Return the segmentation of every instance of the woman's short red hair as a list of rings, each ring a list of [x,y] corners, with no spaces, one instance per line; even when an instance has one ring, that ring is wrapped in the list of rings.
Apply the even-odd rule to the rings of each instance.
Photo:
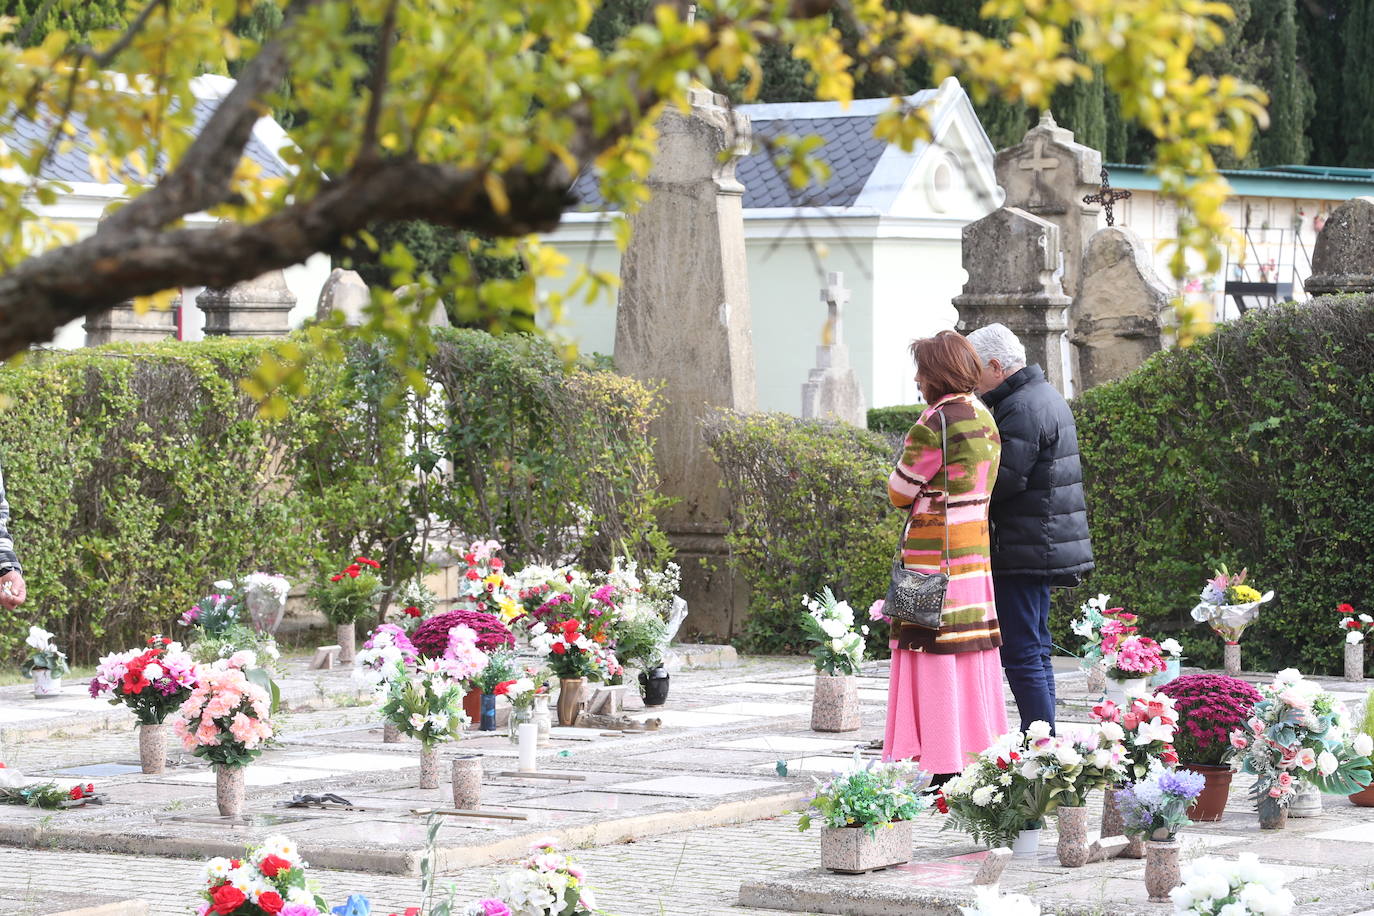
[[[923,393],[932,403],[952,393],[970,393],[974,391],[981,376],[982,366],[975,350],[964,337],[951,330],[944,330],[933,337],[915,340],[909,348],[923,383]]]

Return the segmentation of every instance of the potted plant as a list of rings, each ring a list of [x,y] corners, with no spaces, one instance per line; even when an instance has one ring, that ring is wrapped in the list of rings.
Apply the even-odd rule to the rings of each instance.
[[[1262,594],[1246,582],[1247,570],[1243,569],[1237,574],[1230,574],[1225,565],[1221,565],[1204,587],[1199,602],[1190,612],[1194,620],[1205,623],[1225,641],[1224,652],[1225,674],[1238,678],[1242,671],[1239,640],[1245,629],[1257,618],[1260,606],[1275,597],[1272,591]]]
[[[1374,618],[1367,614],[1357,614],[1355,608],[1346,602],[1336,608],[1341,616],[1338,628],[1345,634],[1344,657],[1344,678],[1350,681],[1359,681],[1364,679],[1365,632],[1374,631]]]
[[[1243,680],[1224,675],[1207,674],[1182,675],[1159,690],[1159,694],[1173,700],[1177,721],[1174,742],[1180,766],[1202,773],[1206,781],[1205,788],[1187,814],[1192,821],[1209,822],[1220,820],[1224,814],[1233,772],[1228,762],[1231,753],[1230,734],[1245,723],[1261,694]]]
[[[173,731],[188,751],[212,763],[216,777],[216,800],[221,816],[238,818],[243,812],[245,778],[244,770],[261,752],[262,744],[273,736],[270,701],[267,691],[248,680],[241,669],[224,662],[199,667],[196,672],[197,684],[179,708],[173,723]]]
[[[1238,912],[1244,914],[1262,912],[1271,916],[1289,916],[1295,905],[1293,894],[1284,887],[1282,873],[1267,864],[1261,864],[1254,853],[1241,853],[1235,861],[1212,857],[1200,858],[1181,868],[1181,884],[1168,893],[1173,904],[1175,916],[1213,916],[1217,914]]]
[[[1116,782],[1143,780],[1157,764],[1172,768],[1180,761],[1173,743],[1177,728],[1177,714],[1173,699],[1163,694],[1129,697],[1124,707],[1105,700],[1092,708],[1091,715],[1101,726],[1107,738],[1122,742],[1125,758]],[[1104,792],[1101,835],[1107,837],[1125,835],[1124,823],[1116,803],[1116,794],[1110,789]],[[1129,846],[1121,854],[1123,858],[1141,858],[1144,854],[1144,841],[1131,836]],[[1226,772],[1229,781],[1229,767]]]
[[[935,808],[948,817],[942,828],[959,830],[992,848],[1009,846],[1018,857],[1030,857],[1036,854],[1044,817],[1052,806],[1040,763],[1026,758],[1028,741],[1049,736],[1049,724],[1036,721],[1026,733],[1015,732],[1002,736],[991,747],[974,757],[962,772],[946,782],[936,793]]]
[[[422,657],[439,658],[447,651],[450,639],[450,631],[457,626],[465,626],[476,634],[478,648],[485,653],[514,649],[515,637],[507,625],[495,614],[485,611],[459,609],[438,614],[423,621],[413,632],[411,640],[415,648]],[[474,687],[463,699],[464,712],[471,721],[479,721],[481,714],[481,690]]]
[[[25,658],[21,666],[22,674],[34,681],[34,696],[41,698],[60,695],[62,687],[62,678],[69,670],[65,653],[60,650],[53,638],[54,634],[36,626],[30,626],[28,635],[25,642],[33,651]]]
[[[166,757],[166,732],[163,724],[169,714],[181,706],[198,684],[195,661],[181,646],[167,637],[156,635],[147,640],[147,648],[108,655],[100,659],[95,676],[90,682],[89,691],[93,698],[106,697],[112,705],[125,705],[134,713],[138,726],[141,769],[143,773],[155,774],[164,772]]]
[[[516,680],[517,669],[514,653],[507,651],[496,651],[488,655],[486,667],[474,678],[472,683],[481,693],[479,731],[494,731],[496,727],[496,689],[499,685],[512,683]]]
[[[1154,901],[1167,901],[1169,892],[1179,883],[1179,845],[1176,839],[1178,830],[1190,824],[1185,811],[1204,788],[1205,780],[1202,775],[1189,770],[1171,770],[1156,762],[1147,777],[1114,792],[1127,834],[1145,839],[1146,870],[1145,881],[1149,898]]]
[[[1103,643],[1109,645],[1105,657],[1107,687],[1105,693],[1106,698],[1119,704],[1124,703],[1127,697],[1145,693],[1152,676],[1165,670],[1165,664],[1160,645],[1154,640],[1134,632],[1135,628],[1130,626],[1130,631]]]
[[[1352,752],[1367,757],[1374,756],[1374,705],[1374,687],[1366,695],[1363,707],[1363,713],[1357,734],[1352,737]],[[1374,807],[1374,783],[1348,797],[1357,806]]]
[[[856,874],[906,863],[912,854],[912,820],[931,805],[929,797],[921,793],[926,777],[910,763],[871,763],[867,766],[816,783],[816,789],[798,823],[798,830],[807,831],[815,817],[825,825],[822,836],[822,867],[839,873]]]
[[[830,588],[826,587],[814,597],[801,599],[806,610],[803,623],[809,639],[816,644],[811,649],[815,672],[811,728],[816,731],[844,732],[857,730],[861,726],[856,676],[863,658],[865,637],[869,630],[867,624],[855,629],[855,613],[846,601],[837,600]]]
[[[638,668],[639,691],[645,706],[662,706],[666,701],[670,684],[669,674],[663,663],[666,646],[667,624],[655,613],[641,613],[624,618],[616,627],[615,650],[618,657],[625,665]]]
[[[263,633],[274,634],[282,619],[291,585],[285,577],[269,573],[255,572],[243,577],[238,583],[254,629]]]
[[[375,571],[380,569],[380,563],[360,555],[341,571],[331,574],[326,582],[318,583],[312,588],[311,593],[320,610],[336,628],[336,637],[341,648],[340,661],[346,664],[352,664],[356,653],[356,622],[374,611],[378,599],[385,587]]]

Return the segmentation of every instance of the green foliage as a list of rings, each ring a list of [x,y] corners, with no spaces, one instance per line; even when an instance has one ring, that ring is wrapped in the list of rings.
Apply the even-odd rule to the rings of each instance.
[[[615,655],[622,665],[638,667],[641,671],[647,671],[661,664],[663,651],[666,643],[667,627],[663,619],[656,614],[640,613],[617,622],[615,629]]]
[[[1097,567],[1090,584],[1141,616],[1141,629],[1159,637],[1178,636],[1189,657],[1205,668],[1220,666],[1222,642],[1188,615],[1209,572],[1221,564],[1248,569],[1252,579],[1277,593],[1242,639],[1247,666],[1258,671],[1294,667],[1309,672],[1337,672],[1343,644],[1331,626],[1331,609],[1346,601],[1362,606],[1374,602],[1368,575],[1368,545],[1374,538],[1374,519],[1367,507],[1374,467],[1374,300],[1367,297],[1326,297],[1307,304],[1274,306],[1230,323],[1188,348],[1159,353],[1127,378],[1089,390],[1075,405]],[[1057,643],[1066,643],[1073,600],[1060,599],[1052,619]]]
[[[516,656],[513,652],[505,651],[496,651],[488,655],[487,664],[473,680],[472,686],[484,693],[491,694],[498,684],[518,678],[520,669],[516,661]]]
[[[739,641],[745,651],[767,653],[802,653],[809,643],[802,624],[801,596],[815,594],[827,586],[862,614],[885,593],[901,520],[886,499],[886,482],[891,469],[892,453],[882,436],[842,424],[800,420],[783,414],[721,414],[708,422],[705,434],[733,503],[728,539],[733,567],[751,586],[750,612]],[[869,654],[886,655],[886,639],[876,632],[870,635]]]
[[[798,830],[804,832],[811,826],[813,810],[827,828],[860,827],[872,838],[880,828],[889,827],[894,821],[909,821],[930,807],[931,799],[922,793],[921,785],[925,777],[915,765],[907,763],[882,763],[843,774],[817,786],[816,794],[808,803],[808,811],[799,817]]]
[[[335,573],[326,580],[312,586],[310,593],[319,609],[332,624],[340,625],[361,620],[374,611],[376,602],[385,589],[381,580],[370,571],[362,571],[355,576]]]
[[[63,802],[71,798],[69,791],[59,788],[55,783],[47,782],[18,787],[0,786],[0,804],[23,805],[45,809],[60,809],[64,807]]]
[[[1361,733],[1374,736],[1374,688],[1371,688],[1364,698],[1362,720],[1357,730]]]
[[[904,436],[919,419],[926,405],[922,404],[896,405],[879,408],[870,408],[867,412],[867,428],[872,431],[893,435]]]

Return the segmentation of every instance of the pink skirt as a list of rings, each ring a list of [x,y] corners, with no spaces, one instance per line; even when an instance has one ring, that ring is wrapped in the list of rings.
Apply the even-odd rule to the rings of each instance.
[[[892,649],[887,720],[883,751],[884,761],[915,759],[925,771],[935,774],[961,772],[971,756],[983,751],[1008,730],[999,650],[941,654]]]

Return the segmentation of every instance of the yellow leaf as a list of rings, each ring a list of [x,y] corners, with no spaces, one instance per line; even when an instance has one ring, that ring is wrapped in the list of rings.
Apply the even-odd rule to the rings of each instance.
[[[510,209],[510,202],[506,192],[505,184],[501,176],[493,172],[486,172],[483,178],[484,186],[493,209],[500,215],[506,215]]]

